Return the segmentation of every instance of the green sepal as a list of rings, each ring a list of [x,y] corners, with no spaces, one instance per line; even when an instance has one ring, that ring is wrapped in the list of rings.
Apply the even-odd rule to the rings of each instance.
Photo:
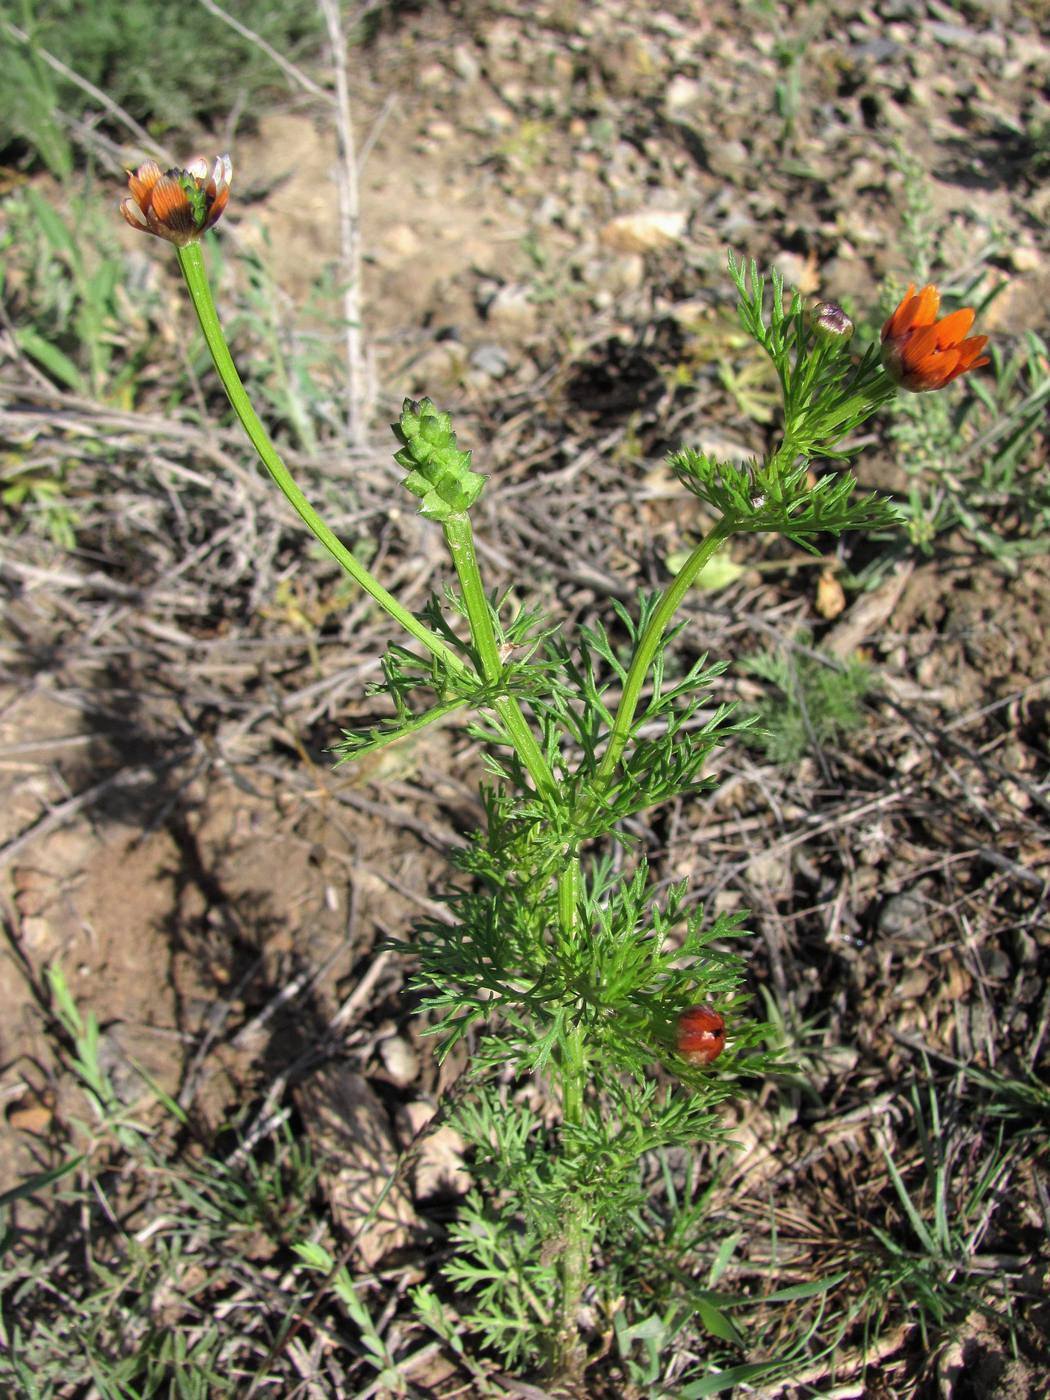
[[[204,225],[207,215],[207,205],[205,192],[192,177],[183,172],[179,178],[179,184],[186,196],[191,208],[191,214],[195,228],[200,229]]]
[[[403,446],[393,457],[408,473],[402,484],[422,501],[420,511],[424,516],[441,521],[469,509],[482,493],[487,477],[470,470],[471,452],[458,449],[449,413],[437,411],[429,397],[418,401],[405,398],[399,422],[391,427]]]

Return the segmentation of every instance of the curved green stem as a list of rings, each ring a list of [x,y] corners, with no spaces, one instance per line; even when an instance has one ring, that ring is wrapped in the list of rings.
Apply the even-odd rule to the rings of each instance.
[[[484,679],[489,686],[498,687],[503,677],[503,665],[477,561],[470,521],[466,513],[459,512],[448,517],[443,523],[444,533],[459,580],[473,640]],[[552,771],[515,697],[507,694],[495,696],[492,703],[504,723],[517,753],[539,793],[548,798],[556,795],[557,787]]]
[[[199,243],[176,248],[182,271],[215,366],[232,406],[269,475],[307,527],[335,560],[378,604],[433,655],[452,671],[464,675],[469,674],[469,669],[450,647],[402,606],[355,557],[323,522],[305,497],[278,453],[252,406],[233,361],[215,309]]]
[[[635,649],[604,756],[595,776],[595,784],[599,791],[612,775],[628,742],[643,687],[661,640],[675,613],[699,572],[734,531],[733,523],[724,517],[694,550],[664,593]]]

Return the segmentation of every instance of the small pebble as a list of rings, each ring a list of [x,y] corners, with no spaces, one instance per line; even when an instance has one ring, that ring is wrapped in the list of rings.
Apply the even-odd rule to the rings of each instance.
[[[417,1079],[419,1071],[419,1057],[411,1043],[401,1036],[393,1036],[381,1041],[379,1048],[380,1058],[391,1080],[397,1087],[403,1088]]]

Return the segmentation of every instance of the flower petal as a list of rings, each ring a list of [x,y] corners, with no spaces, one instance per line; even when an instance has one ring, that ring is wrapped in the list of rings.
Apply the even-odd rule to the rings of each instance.
[[[940,339],[937,325],[929,325],[921,328],[913,328],[903,339],[902,353],[907,361],[912,362],[919,360],[937,350],[940,344]]]
[[[136,200],[126,197],[119,205],[120,211],[127,222],[134,228],[149,232],[150,228],[149,223]]]
[[[225,209],[229,198],[229,187],[225,185],[220,188],[208,210],[203,229],[207,229],[213,226]]]
[[[928,284],[923,287],[916,300],[918,304],[912,314],[910,324],[914,327],[925,327],[933,324],[936,320],[940,304],[940,295],[935,286]]]
[[[129,172],[128,182],[131,195],[143,211],[148,210],[150,204],[152,192],[158,182],[162,177],[162,173],[156,161],[150,160],[141,164],[136,172]]]
[[[162,176],[153,190],[151,211],[156,219],[174,233],[188,236],[196,231],[192,209],[186,194],[177,178],[169,174]]]
[[[224,186],[228,187],[232,180],[232,161],[229,153],[224,153],[216,158],[212,173],[212,181],[215,185],[217,190],[221,190]]]
[[[938,343],[943,346],[953,345],[962,341],[966,336],[973,325],[975,312],[969,306],[959,309],[945,317],[936,324]]]
[[[915,295],[915,284],[910,283],[907,292],[883,326],[881,337],[883,341],[896,336],[905,328],[904,313]]]

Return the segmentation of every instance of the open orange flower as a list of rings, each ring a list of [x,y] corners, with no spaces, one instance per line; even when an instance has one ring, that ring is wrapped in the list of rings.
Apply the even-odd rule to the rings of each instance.
[[[159,236],[180,246],[196,241],[203,232],[214,225],[226,207],[232,175],[232,164],[228,154],[217,157],[210,172],[205,157],[197,157],[184,169],[171,169],[164,174],[154,160],[147,161],[128,177],[131,196],[120,203],[120,211],[133,228]]]
[[[933,285],[926,285],[919,293],[911,283],[906,294],[882,329],[882,359],[887,372],[903,388],[916,392],[940,389],[963,373],[989,363],[989,358],[980,354],[989,339],[985,336],[966,338],[976,315],[971,307],[962,308],[937,321],[941,295]]]

